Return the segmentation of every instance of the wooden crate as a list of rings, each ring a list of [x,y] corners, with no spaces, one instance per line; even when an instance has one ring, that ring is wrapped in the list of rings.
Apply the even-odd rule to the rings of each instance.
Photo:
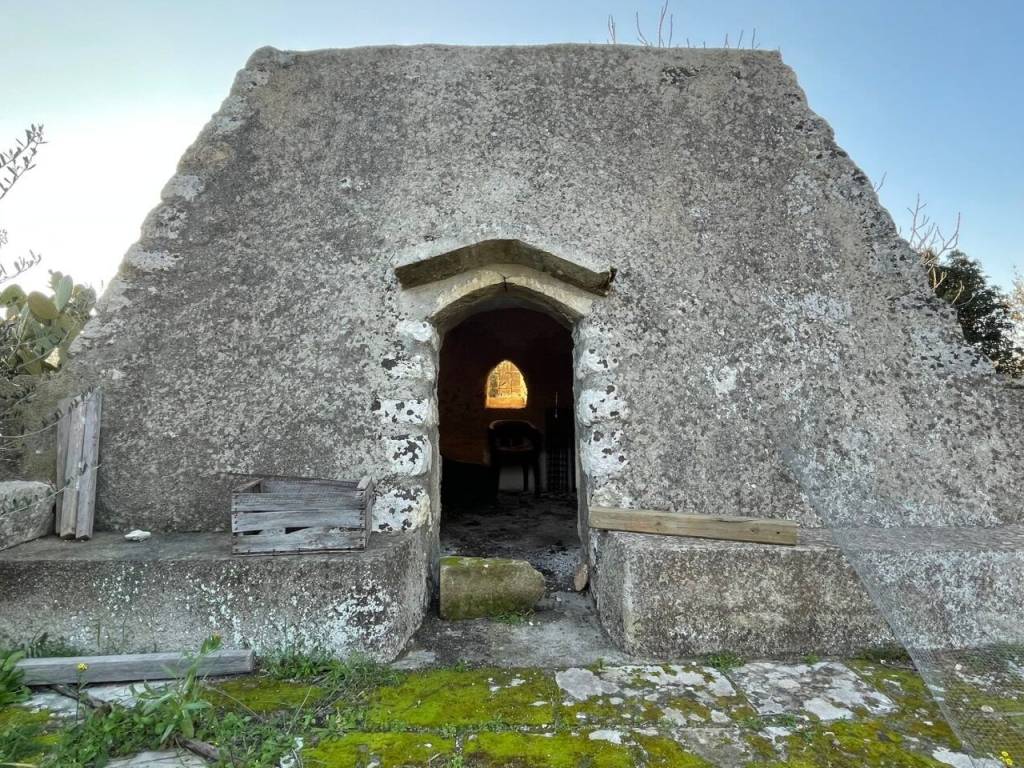
[[[233,553],[245,555],[343,551],[365,549],[370,531],[373,484],[368,476],[358,481],[331,481],[327,480],[263,478],[251,481],[233,490],[231,512]]]

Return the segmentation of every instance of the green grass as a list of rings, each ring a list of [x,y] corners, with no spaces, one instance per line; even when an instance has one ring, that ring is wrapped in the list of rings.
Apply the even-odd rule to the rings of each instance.
[[[704,665],[721,671],[726,671],[737,668],[744,665],[745,661],[740,655],[727,650],[723,650],[715,653],[709,654],[703,657],[702,662]]]

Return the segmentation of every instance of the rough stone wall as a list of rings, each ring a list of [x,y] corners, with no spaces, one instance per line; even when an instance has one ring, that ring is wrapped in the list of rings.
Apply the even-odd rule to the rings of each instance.
[[[949,309],[928,292],[923,274],[863,174],[836,145],[828,125],[811,112],[793,74],[772,51],[647,50],[624,46],[369,48],[296,54],[261,48],[238,75],[231,94],[185,156],[77,346],[78,357],[56,391],[98,382],[106,390],[97,525],[181,530],[223,528],[228,523],[225,470],[353,477],[369,473],[379,481],[378,522],[384,529],[410,527],[432,520],[431,491],[436,487],[436,332],[404,309],[393,267],[490,238],[516,238],[593,270],[618,269],[610,294],[597,299],[575,330],[584,489],[598,503],[698,512],[791,517],[813,527],[826,506],[830,519],[881,523],[991,524],[1021,520],[1024,461],[1018,448],[1024,398],[965,345]]]

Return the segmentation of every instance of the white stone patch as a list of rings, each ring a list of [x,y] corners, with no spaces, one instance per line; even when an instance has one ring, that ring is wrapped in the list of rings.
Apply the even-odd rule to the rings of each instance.
[[[245,99],[241,95],[234,94],[227,97],[219,110],[213,117],[210,124],[215,135],[222,135],[236,131],[243,125],[249,112],[249,107]]]
[[[372,525],[374,530],[388,532],[411,530],[427,523],[430,513],[430,494],[423,488],[417,487],[407,489],[401,488],[378,492],[375,498],[372,511]]]
[[[803,709],[823,721],[829,721],[843,719],[853,719],[854,713],[850,710],[843,707],[839,707],[835,706],[824,698],[816,697],[807,700],[803,702]]]
[[[827,295],[813,293],[804,295],[800,298],[797,311],[802,315],[817,320],[832,323],[842,323],[849,319],[851,312],[851,304],[847,301],[843,301]]]
[[[711,384],[714,392],[717,397],[725,397],[737,388],[737,377],[739,373],[737,369],[730,366],[723,366],[717,370],[710,366],[705,366],[705,373],[706,377]]]
[[[580,394],[577,405],[577,415],[581,424],[589,426],[596,423],[611,420],[624,420],[628,414],[628,406],[613,384],[599,389],[587,389]]]
[[[302,737],[295,737],[293,741],[293,748],[291,753],[282,757],[277,768],[301,768],[302,764],[301,752],[304,746],[305,742]],[[425,745],[429,748],[429,744]]]
[[[793,733],[792,729],[780,726],[767,726],[763,732],[772,742],[773,744],[777,741],[788,737]]]
[[[180,198],[190,202],[204,190],[205,183],[199,176],[186,174],[176,174],[166,183],[161,193],[162,200],[170,200],[174,198]]]
[[[570,668],[556,673],[555,679],[560,689],[577,701],[582,701],[595,696],[618,693],[620,689],[618,685],[610,681],[604,680],[588,669],[578,668]]]
[[[671,707],[663,707],[663,717],[670,722],[676,725],[683,726],[688,725],[688,720],[687,716],[678,710]]]
[[[150,213],[145,220],[142,227],[142,232],[145,239],[177,240],[185,226],[187,216],[185,212],[174,205],[165,204],[159,206]]]
[[[593,429],[587,437],[581,441],[580,452],[580,460],[584,472],[592,478],[602,478],[616,475],[624,471],[629,463],[619,448],[622,434],[621,430],[603,429]]]
[[[129,708],[133,706],[141,693],[146,689],[142,683],[129,683],[127,684],[113,684],[94,686],[90,686],[88,691],[91,696],[103,702],[115,704]],[[157,682],[148,684],[153,691],[162,691],[169,687],[170,682]]]
[[[384,422],[394,424],[410,424],[430,426],[437,424],[437,416],[436,407],[432,399],[387,399],[376,401],[373,406],[373,410]]]
[[[202,758],[184,750],[165,750],[161,751],[152,751],[140,753],[132,757],[117,759],[107,763],[108,768],[198,768],[208,766],[207,762]]]
[[[264,70],[255,69],[243,69],[237,75],[233,87],[245,91],[250,91],[269,82],[270,77],[270,73]]]
[[[992,758],[975,758],[963,753],[954,752],[946,748],[940,748],[932,752],[932,757],[939,762],[958,768],[1004,768],[1002,761]]]
[[[401,476],[414,477],[426,474],[431,466],[431,446],[426,437],[419,435],[406,435],[401,437],[388,439],[385,442],[389,464],[393,473]]]
[[[25,706],[29,709],[36,712],[44,710],[48,711],[52,717],[63,718],[73,717],[79,712],[81,705],[75,700],[52,691],[34,690],[30,698],[25,702]]]
[[[589,735],[587,739],[605,741],[616,744],[622,744],[622,733],[618,731],[604,729],[592,731]]]
[[[435,366],[430,359],[422,355],[415,355],[407,359],[386,359],[383,364],[388,379],[398,382],[413,381],[432,381],[434,377]]]
[[[754,662],[733,670],[732,677],[746,694],[757,712],[762,715],[808,712],[825,721],[849,718],[861,710],[873,715],[883,715],[896,710],[893,701],[872,687],[843,664],[832,662],[820,662],[812,665],[802,664],[793,665],[768,662]]]
[[[438,349],[440,345],[439,337],[433,325],[424,321],[403,321],[398,324],[397,330],[400,336],[419,344],[428,344]]]
[[[582,379],[589,375],[606,373],[618,368],[619,360],[612,356],[607,355],[594,348],[585,348],[577,355],[576,372],[576,377]]]
[[[172,268],[177,262],[177,258],[169,252],[163,251],[148,251],[136,244],[129,248],[124,257],[124,262],[131,266],[144,271],[160,271]]]

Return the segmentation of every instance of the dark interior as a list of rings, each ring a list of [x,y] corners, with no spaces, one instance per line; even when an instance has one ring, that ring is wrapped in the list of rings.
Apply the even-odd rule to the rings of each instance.
[[[445,335],[440,358],[438,401],[440,449],[442,457],[442,548],[446,554],[526,558],[544,573],[553,587],[566,587],[579,545],[576,508],[572,338],[569,329],[543,312],[523,307],[505,307],[480,312],[463,320]],[[526,407],[487,407],[487,396],[496,392],[488,378],[504,360],[513,365],[500,371],[518,370],[525,385]]]

